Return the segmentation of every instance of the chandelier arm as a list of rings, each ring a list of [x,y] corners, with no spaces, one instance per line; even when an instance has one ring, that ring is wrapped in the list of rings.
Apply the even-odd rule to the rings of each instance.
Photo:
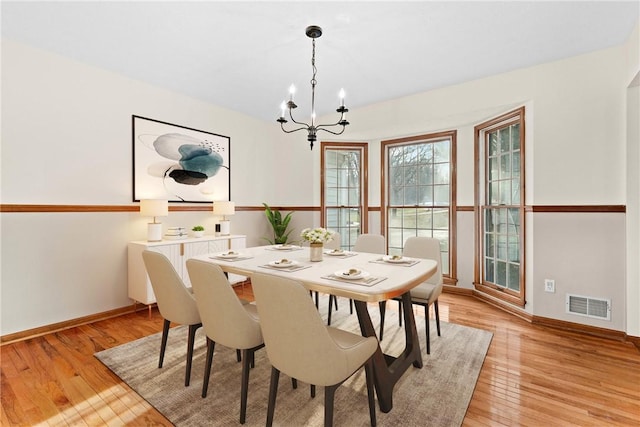
[[[281,129],[286,133],[291,133],[302,130],[308,130],[308,127],[305,125],[302,127],[290,130],[286,130],[283,123],[281,123]],[[300,124],[299,122],[298,124]]]
[[[341,135],[345,130],[346,126],[343,126],[341,131],[339,132],[335,132],[328,129],[322,128],[318,126],[316,129],[318,131],[324,131],[330,133],[334,135]]]
[[[305,126],[305,128],[311,127],[307,124],[308,123],[298,121],[293,118],[291,109],[290,108],[289,112],[291,120],[294,123]]]
[[[346,123],[344,126],[341,122],[345,119],[344,118],[342,115],[339,120],[337,122],[330,124],[324,124],[316,125],[317,128],[322,128],[341,125],[346,127]]]

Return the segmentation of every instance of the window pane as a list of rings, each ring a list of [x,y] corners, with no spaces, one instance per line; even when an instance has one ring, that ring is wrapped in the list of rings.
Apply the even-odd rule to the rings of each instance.
[[[503,153],[506,152],[510,151],[510,135],[509,128],[499,129],[498,141],[499,143],[499,151]]]
[[[449,185],[438,185],[434,187],[434,203],[439,206],[448,205],[449,203],[449,196],[450,194]]]
[[[495,232],[495,227],[494,214],[493,209],[488,209],[486,210],[485,211],[485,231],[489,233],[491,233]]]
[[[499,181],[495,181],[495,182],[490,183],[489,189],[490,191],[489,198],[489,204],[493,205],[497,205],[501,202],[500,201],[499,197],[500,195],[499,188],[500,190]]]
[[[418,168],[418,184],[423,185],[429,185],[433,184],[433,164],[427,164],[425,165],[420,165]]]
[[[489,144],[488,154],[489,156],[493,156],[497,155],[498,151],[498,147],[497,134],[496,132],[492,132],[488,134],[489,141],[488,146]]]
[[[449,184],[449,163],[438,163],[434,165],[434,169],[433,184]]]
[[[494,263],[493,259],[487,258],[485,260],[485,280],[493,283],[495,279],[494,278]]]
[[[506,282],[506,262],[500,261],[496,261],[496,267],[495,284],[502,287],[506,287],[507,283]]]
[[[392,186],[391,188],[390,186],[390,200],[389,204],[392,206],[400,206],[403,204],[403,200],[404,196],[403,187],[396,186]]]
[[[511,158],[510,153],[507,153],[500,156],[500,176],[502,179],[506,179],[511,177]]]
[[[418,182],[418,167],[416,166],[408,166],[404,168],[404,184],[407,185],[416,185]]]
[[[493,257],[495,256],[494,245],[494,235],[492,234],[485,234],[485,246],[484,250],[487,257]]]
[[[432,229],[433,219],[433,213],[432,209],[420,209],[418,216],[417,227],[421,229]]]
[[[515,205],[520,204],[520,191],[519,180],[515,179],[511,181],[512,192],[511,197],[511,203],[509,204]]]
[[[417,188],[414,186],[407,186],[406,188],[405,186],[404,197],[404,205],[413,206],[417,205],[418,204],[417,195]]]
[[[418,204],[421,206],[433,206],[433,186],[419,186],[418,189]]]
[[[337,189],[333,187],[326,187],[325,192],[325,204],[328,206],[333,206],[337,205]]]
[[[389,167],[392,168],[401,166],[403,163],[403,148],[401,147],[393,147],[388,150],[388,155]]]
[[[325,166],[328,168],[336,168],[337,166],[337,152],[334,150],[326,150],[325,153]]]
[[[517,291],[521,290],[520,289],[520,277],[519,264],[509,263],[508,266],[508,288]]]
[[[359,188],[351,188],[353,189],[349,189],[349,206],[359,206],[360,204],[360,192]]]
[[[512,150],[519,150],[520,148],[520,126],[519,124],[515,124],[511,126],[511,142]]]
[[[433,209],[433,229],[448,230],[449,228],[449,209]]]
[[[509,205],[511,204],[511,195],[510,180],[506,180],[504,181],[500,181],[500,204]]]
[[[520,176],[520,151],[515,151],[517,152],[513,152],[513,153],[512,166],[513,164],[512,173],[514,178],[519,178]]]
[[[349,189],[347,188],[339,188],[337,189],[338,193],[338,206],[344,206],[348,205]]]
[[[389,226],[392,227],[396,227],[401,228],[402,226],[402,215],[403,209],[397,208],[392,208],[394,209],[389,209]]]
[[[409,146],[405,146],[404,149],[404,164],[407,165],[413,165],[417,164],[418,155],[418,151],[416,146],[415,145],[411,145]]]
[[[498,158],[496,157],[490,157],[489,160],[489,175],[488,180],[491,181],[495,181],[499,179],[499,171]]]
[[[444,162],[449,163],[450,159],[450,142],[448,139],[442,141],[431,144],[433,146],[434,152],[433,161],[437,163],[440,162]]]

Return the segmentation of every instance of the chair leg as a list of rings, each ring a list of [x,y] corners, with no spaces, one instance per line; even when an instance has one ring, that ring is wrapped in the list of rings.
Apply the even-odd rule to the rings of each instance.
[[[426,353],[430,355],[430,327],[429,310],[429,306],[425,305],[425,319],[426,339]]]
[[[311,386],[310,384],[310,392],[311,398],[315,398],[316,394],[316,386],[312,384]]]
[[[353,314],[353,300],[351,299],[349,299],[350,310],[350,314]]]
[[[403,323],[403,316],[402,305],[402,301],[400,300],[398,300],[399,321],[399,326],[401,327]]]
[[[168,336],[168,334],[170,326],[170,321],[166,319],[164,319],[162,336],[159,360],[158,368],[162,368]]]
[[[440,328],[439,313],[438,300],[436,299],[433,304],[434,304],[435,314],[437,328],[437,332],[438,336],[441,336]]]
[[[268,409],[267,414],[266,427],[271,427],[273,423],[274,413],[275,409],[275,405],[279,379],[280,371],[274,367],[272,367],[270,384],[268,402]]]
[[[215,346],[215,342],[211,340],[211,339],[207,337],[207,348],[206,361],[203,380],[203,384],[201,396],[204,398],[207,396],[208,386],[212,364]]]
[[[371,427],[375,427],[377,423],[376,419],[375,398],[374,382],[374,378],[373,363],[371,358],[365,363],[365,373],[369,406],[370,418]]]
[[[195,340],[195,336],[197,329],[203,324],[199,323],[194,325],[189,325],[188,340],[187,358],[186,365],[185,382],[185,386],[189,386],[192,363],[193,352]]]
[[[297,389],[298,383],[297,384],[297,379],[293,378],[291,378],[292,386],[293,389]]]
[[[236,352],[237,358],[237,362],[241,362],[242,361],[241,350],[237,349]]]
[[[324,407],[324,427],[332,427],[333,423],[333,417],[334,397],[336,389],[340,385],[335,385],[333,386],[325,386],[324,389],[325,398]]]
[[[383,337],[386,308],[386,300],[384,300],[379,302],[380,320],[380,325],[379,340],[382,341]]]
[[[337,297],[333,295],[331,295],[333,298],[335,309],[337,312],[338,308]]]
[[[246,419],[246,411],[248,391],[249,379],[250,365],[253,358],[253,350],[242,350],[243,356],[242,376],[241,393],[240,423],[240,424],[244,424]]]

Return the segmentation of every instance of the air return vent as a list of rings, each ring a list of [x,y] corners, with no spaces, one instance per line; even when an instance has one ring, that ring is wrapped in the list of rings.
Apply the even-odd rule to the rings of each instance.
[[[610,320],[611,312],[611,304],[610,299],[600,299],[578,295],[566,294],[566,311],[567,313],[605,320]]]

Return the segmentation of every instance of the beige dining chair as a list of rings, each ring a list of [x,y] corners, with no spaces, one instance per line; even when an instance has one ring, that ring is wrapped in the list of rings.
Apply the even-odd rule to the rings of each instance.
[[[324,404],[325,426],[331,426],[333,421],[333,408],[335,391],[341,384],[364,365],[371,425],[375,426],[376,422],[372,356],[379,347],[376,337],[365,337],[342,330],[326,326],[302,284],[291,279],[260,273],[252,275],[252,283],[268,357],[272,365],[272,369],[268,403],[267,427],[273,424],[277,391],[280,372],[314,386],[323,386],[325,394]],[[356,408],[345,408],[345,410],[353,410]]]
[[[254,352],[264,346],[258,315],[254,304],[243,304],[238,298],[223,271],[218,265],[199,260],[189,259],[186,264],[207,339],[207,352],[202,391],[202,398],[207,396],[210,375],[216,343],[231,348],[242,351],[242,365],[240,411],[240,423],[245,424],[250,366],[254,360]],[[225,395],[229,390],[221,390]]]
[[[358,236],[354,244],[353,249],[356,252],[361,252],[386,255],[386,249],[384,236],[376,234],[363,233]],[[328,311],[328,325],[331,325],[332,311],[332,306],[331,301],[337,298],[331,294]],[[350,314],[353,314],[353,302],[350,298],[349,302]],[[385,309],[381,302],[381,310]],[[337,302],[335,306],[337,310]]]
[[[443,285],[441,263],[440,243],[438,239],[426,237],[411,237],[406,240],[403,251],[403,256],[414,258],[429,259],[436,260],[438,265],[436,272],[426,281],[411,290],[410,292],[412,304],[424,306],[425,311],[426,353],[430,355],[430,335],[429,306],[434,306],[436,324],[438,336],[441,336],[438,303],[438,297],[442,294]],[[399,303],[399,325],[402,326],[402,299],[396,298]],[[384,324],[384,309],[381,313],[380,335],[382,340]]]
[[[141,254],[156,298],[158,309],[164,320],[158,368],[162,368],[171,321],[183,325],[188,325],[188,333],[185,386],[189,386],[196,330],[202,325],[198,309],[193,295],[185,286],[182,280],[167,257],[161,253],[146,250]]]

